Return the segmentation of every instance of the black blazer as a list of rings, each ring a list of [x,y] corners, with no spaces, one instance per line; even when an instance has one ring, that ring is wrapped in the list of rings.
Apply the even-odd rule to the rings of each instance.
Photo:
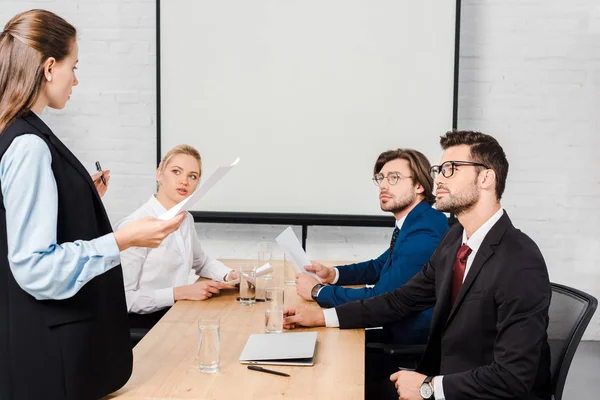
[[[115,391],[125,384],[131,373],[132,358],[121,266],[113,268],[84,285],[74,297],[63,300],[37,300],[22,289],[14,279],[7,259],[6,216],[2,198],[0,194],[0,400],[68,399],[79,400],[95,399]],[[28,133],[36,135],[46,142],[51,152],[53,173],[56,180],[58,195],[57,243],[94,239],[112,231],[110,222],[90,176],[77,159],[35,114],[28,112],[8,127],[0,136],[0,158],[16,137]]]
[[[476,254],[454,306],[450,306],[451,281],[453,264],[462,241],[463,227],[456,223],[444,237],[430,260],[416,276],[400,288],[377,297],[336,307],[341,329],[377,326],[401,319],[435,305],[429,342],[418,371],[431,376],[442,375],[446,400],[501,399],[527,400],[549,399],[551,391],[550,374],[550,354],[547,341],[548,311],[551,295],[551,288],[544,260],[536,244],[526,235],[513,226],[506,212],[488,233]]]

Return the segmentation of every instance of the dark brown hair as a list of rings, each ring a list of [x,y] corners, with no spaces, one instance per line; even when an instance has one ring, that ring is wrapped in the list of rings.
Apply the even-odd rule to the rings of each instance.
[[[496,186],[495,190],[497,200],[500,200],[504,191],[509,168],[509,164],[503,149],[495,138],[489,135],[476,131],[448,131],[445,135],[440,137],[440,145],[445,150],[451,147],[462,145],[466,145],[470,146],[470,154],[471,160],[453,160],[456,161],[472,161],[481,163],[486,165],[495,172],[496,178]]]
[[[412,149],[397,149],[383,152],[379,156],[374,166],[374,174],[378,174],[385,164],[396,159],[404,159],[409,163],[409,167],[411,171],[412,179],[413,184],[420,184],[424,190],[421,194],[427,203],[432,204],[435,202],[435,197],[433,194],[433,180],[430,174],[431,165],[427,158],[419,151]]]
[[[0,33],[0,134],[16,118],[32,107],[39,97],[46,81],[44,75],[44,64],[48,58],[54,57],[58,63],[67,57],[76,38],[76,29],[62,18],[49,11],[37,9],[33,9],[19,14],[11,19]]]

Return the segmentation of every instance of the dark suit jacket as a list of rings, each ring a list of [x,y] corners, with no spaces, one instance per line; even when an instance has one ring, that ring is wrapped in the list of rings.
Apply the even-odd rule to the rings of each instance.
[[[321,289],[317,298],[318,304],[323,307],[333,307],[357,300],[370,298],[398,288],[404,284],[421,270],[423,265],[428,261],[448,228],[448,221],[444,214],[434,209],[427,202],[421,202],[408,213],[396,240],[392,257],[388,249],[376,259],[338,267],[339,278],[335,286],[327,286]],[[388,327],[393,337],[394,342],[407,344],[426,343],[431,323],[432,309],[430,309],[393,324]],[[372,288],[347,288],[337,285],[351,285],[353,284],[375,284]]]
[[[427,375],[444,375],[443,384],[446,400],[499,399],[529,400],[550,398],[550,354],[547,341],[548,311],[551,289],[545,262],[536,244],[526,235],[513,226],[505,212],[485,238],[475,257],[454,306],[450,306],[451,281],[453,264],[462,239],[463,228],[458,223],[450,229],[422,271],[401,288],[371,299],[347,304],[336,308],[341,328],[351,328],[377,326],[401,319],[435,305],[430,338],[424,357],[418,370]]]

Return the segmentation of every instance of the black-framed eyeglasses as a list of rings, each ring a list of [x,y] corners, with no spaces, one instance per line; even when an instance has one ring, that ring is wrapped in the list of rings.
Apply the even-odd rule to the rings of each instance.
[[[453,175],[457,166],[473,166],[482,167],[485,169],[490,169],[488,166],[482,163],[466,161],[447,161],[439,165],[435,165],[430,168],[430,173],[433,179],[434,179],[441,173],[444,177],[449,178]]]
[[[390,185],[394,185],[396,184],[401,180],[412,178],[412,176],[404,176],[396,172],[390,172],[386,177],[382,174],[375,174],[372,179],[375,185],[379,186],[384,179],[388,179],[387,180]]]

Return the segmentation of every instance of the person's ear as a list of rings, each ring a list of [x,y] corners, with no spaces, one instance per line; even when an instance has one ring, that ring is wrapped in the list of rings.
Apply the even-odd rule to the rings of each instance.
[[[483,170],[480,176],[480,184],[483,189],[487,190],[494,189],[495,191],[496,175],[495,171],[491,169]]]
[[[162,176],[161,170],[159,167],[156,171],[156,176],[155,176],[156,178],[157,186],[160,185],[160,180],[161,182]]]
[[[420,184],[416,184],[416,193],[418,194],[422,194],[424,191],[424,189],[422,185]]]
[[[45,61],[44,66],[44,73],[45,79],[49,82],[53,81],[52,80],[52,76],[54,71],[53,68],[54,68],[56,64],[56,60],[54,57],[50,57]]]

